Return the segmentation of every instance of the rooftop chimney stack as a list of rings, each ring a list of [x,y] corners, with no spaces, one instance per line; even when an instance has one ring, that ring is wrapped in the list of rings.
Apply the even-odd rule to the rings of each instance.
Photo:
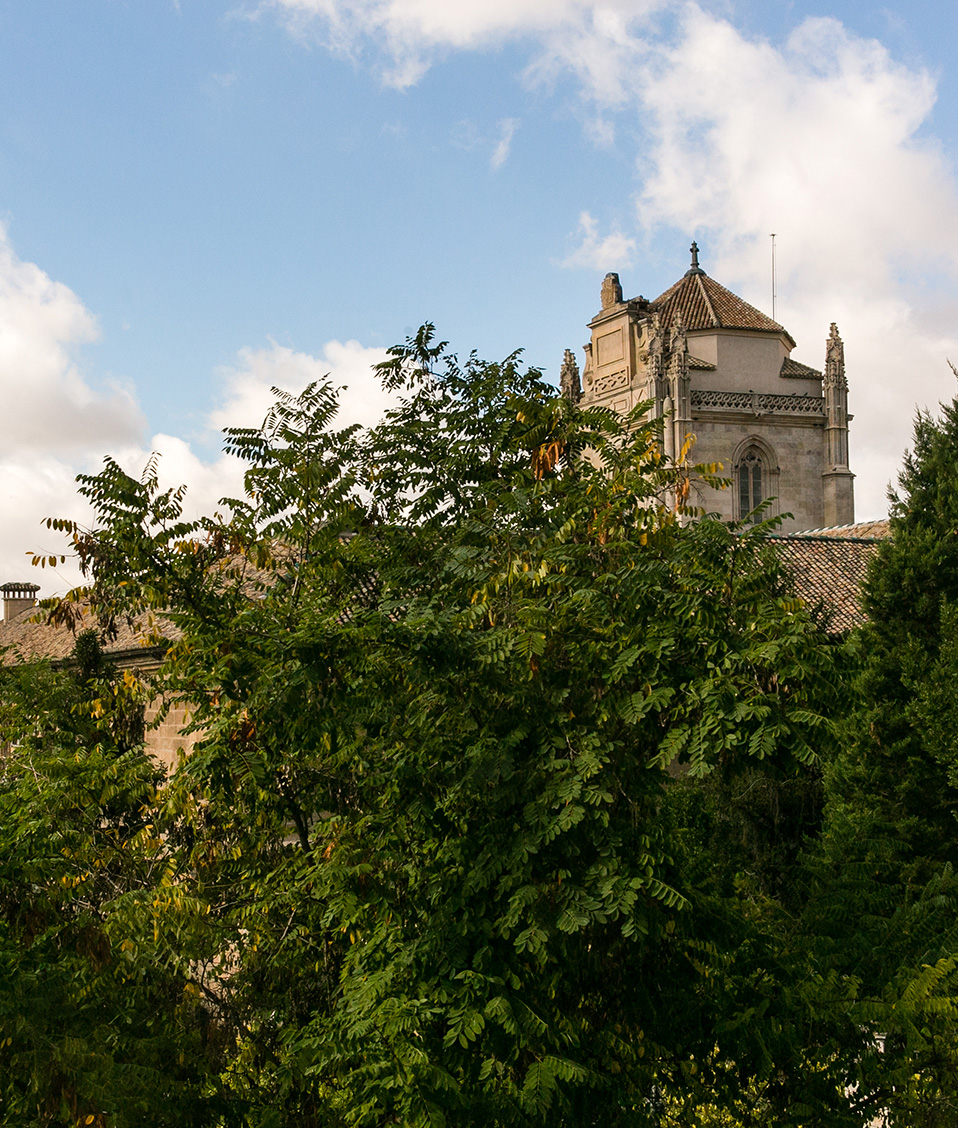
[[[23,612],[36,606],[39,585],[31,583],[11,583],[0,585],[3,597],[3,616],[4,622],[9,622]]]

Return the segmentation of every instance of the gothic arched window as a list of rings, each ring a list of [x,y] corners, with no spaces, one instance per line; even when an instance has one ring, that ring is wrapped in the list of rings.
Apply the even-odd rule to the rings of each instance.
[[[768,497],[769,477],[768,470],[760,450],[754,446],[750,446],[740,456],[736,470],[736,484],[738,492],[738,502],[739,518],[745,519]]]

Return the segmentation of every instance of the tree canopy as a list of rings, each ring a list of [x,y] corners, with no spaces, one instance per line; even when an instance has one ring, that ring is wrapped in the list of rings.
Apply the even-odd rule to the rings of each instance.
[[[219,1126],[868,1124],[887,1095],[877,1046],[879,975],[863,1003],[862,978],[816,915],[836,891],[833,855],[806,851],[830,819],[821,779],[844,779],[837,720],[851,702],[850,655],[796,601],[759,525],[733,529],[688,507],[690,476],[720,472],[663,456],[659,421],[572,406],[515,355],[498,364],[455,359],[427,326],[380,367],[400,402],[375,429],[337,428],[335,389],[318,383],[297,396],[279,392],[262,428],[228,430],[225,446],[247,463],[244,496],[223,502],[223,514],[185,521],[180,490],[162,490],[155,460],[137,480],[112,461],[79,484],[97,514],[90,529],[60,521],[89,579],[83,590],[50,610],[64,622],[80,597],[92,606],[104,638],[127,616],[153,615],[169,649],[151,683],[102,665],[7,670],[3,684],[5,736],[20,745],[2,764],[0,835],[0,1061],[1,1123]],[[188,707],[196,747],[165,777],[131,737],[139,703],[152,694]]]

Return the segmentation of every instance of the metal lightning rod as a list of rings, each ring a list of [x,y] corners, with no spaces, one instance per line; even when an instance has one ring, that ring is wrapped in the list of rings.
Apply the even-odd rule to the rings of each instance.
[[[775,241],[776,237],[776,233],[771,233],[771,269],[772,291],[772,320],[776,320],[776,300],[777,296],[776,275],[776,246]]]

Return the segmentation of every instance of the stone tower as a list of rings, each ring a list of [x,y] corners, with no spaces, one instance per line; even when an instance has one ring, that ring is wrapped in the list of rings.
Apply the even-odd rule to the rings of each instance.
[[[624,301],[618,275],[607,274],[601,286],[601,310],[591,319],[579,394],[579,374],[567,349],[562,381],[564,393],[586,405],[604,405],[624,413],[647,401],[651,412],[665,419],[663,444],[670,457],[678,457],[689,435],[695,435],[690,461],[721,463],[732,488],[720,491],[700,484],[695,502],[729,520],[743,519],[765,502],[764,516],[786,515],[782,527],[785,532],[854,522],[853,475],[849,469],[847,392],[842,341],[833,323],[827,343],[824,374],[790,358],[796,344],[784,327],[709,277],[699,264],[697,244],[692,243],[692,264],[680,280],[653,301],[640,297]]]

